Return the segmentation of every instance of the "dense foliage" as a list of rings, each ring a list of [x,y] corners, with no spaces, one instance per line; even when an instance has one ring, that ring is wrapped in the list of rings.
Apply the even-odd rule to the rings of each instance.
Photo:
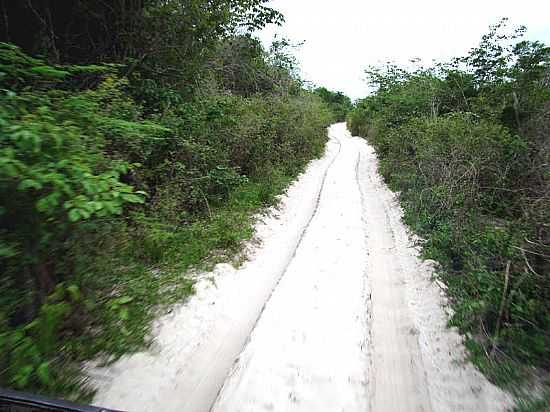
[[[280,15],[259,0],[227,1],[73,1],[68,8],[66,2],[29,0],[25,2],[2,1],[2,37],[18,44],[0,43],[0,353],[0,386],[77,396],[81,389],[78,363],[101,354],[116,356],[144,346],[155,307],[177,301],[192,292],[192,282],[185,272],[190,266],[232,257],[251,234],[253,213],[272,202],[309,160],[322,154],[326,138],[326,128],[334,116],[320,98],[302,87],[287,41],[277,41],[269,51],[243,30],[282,20]],[[40,31],[21,30],[22,15],[39,23]]]
[[[521,40],[524,28],[509,33],[504,21],[494,27],[467,56],[429,69],[421,68],[409,71],[392,64],[382,68],[370,68],[367,72],[375,93],[359,102],[347,120],[353,133],[367,138],[376,147],[383,176],[395,190],[399,191],[407,222],[426,239],[423,245],[425,255],[441,263],[439,274],[447,283],[454,310],[452,323],[473,338],[468,343],[475,360],[490,377],[501,383],[518,376],[530,365],[549,370],[550,366],[550,96],[550,48],[541,43]]]
[[[314,91],[329,107],[335,116],[335,120],[339,122],[344,122],[348,114],[352,109],[353,105],[350,98],[341,92],[334,92],[327,89],[323,87],[316,88]]]

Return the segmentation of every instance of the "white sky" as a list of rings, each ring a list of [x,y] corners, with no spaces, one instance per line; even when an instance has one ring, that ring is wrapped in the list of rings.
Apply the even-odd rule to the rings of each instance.
[[[286,22],[282,28],[271,26],[260,32],[259,36],[266,45],[270,43],[275,32],[295,42],[306,41],[296,53],[305,79],[333,90],[343,91],[353,99],[363,97],[367,94],[367,87],[364,81],[364,69],[369,65],[393,60],[399,63],[407,63],[411,57],[420,57],[427,66],[434,59],[441,60],[465,54],[470,48],[478,44],[482,34],[486,33],[490,24],[498,22],[501,17],[510,17],[510,25],[524,25],[528,27],[527,38],[550,44],[550,1],[546,0],[329,0],[273,0],[269,4],[285,15]]]

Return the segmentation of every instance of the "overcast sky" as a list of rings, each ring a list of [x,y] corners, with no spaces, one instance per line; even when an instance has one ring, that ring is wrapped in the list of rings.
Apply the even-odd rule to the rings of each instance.
[[[258,34],[263,42],[269,44],[276,33],[296,42],[306,41],[296,54],[306,79],[330,89],[342,91],[353,98],[364,97],[367,92],[363,71],[369,65],[392,60],[406,64],[410,58],[419,57],[428,65],[433,59],[444,60],[453,56],[463,55],[472,47],[478,44],[481,35],[487,32],[489,25],[497,22],[502,17],[510,17],[510,24],[525,25],[528,29],[527,38],[550,44],[550,1],[545,0],[332,0],[273,0],[270,5],[285,14],[286,22],[282,28],[270,26]]]

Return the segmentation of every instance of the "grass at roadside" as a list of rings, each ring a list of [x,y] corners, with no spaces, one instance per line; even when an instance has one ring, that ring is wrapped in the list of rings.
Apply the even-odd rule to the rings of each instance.
[[[77,281],[86,292],[84,300],[79,303],[83,310],[73,313],[74,322],[87,313],[94,313],[94,320],[82,333],[63,336],[63,358],[58,360],[59,366],[68,372],[56,380],[48,392],[59,394],[84,401],[90,401],[93,392],[85,387],[85,378],[78,372],[78,363],[99,356],[106,362],[112,362],[122,355],[145,349],[150,344],[152,322],[173,304],[183,301],[193,293],[193,280],[189,270],[210,270],[216,262],[233,261],[242,249],[243,242],[251,238],[256,215],[275,203],[278,195],[282,193],[295,177],[274,172],[267,180],[245,182],[234,189],[225,205],[211,207],[210,212],[199,218],[191,224],[180,227],[170,227],[150,218],[140,217],[140,227],[112,227],[110,233],[102,232],[101,240],[90,238],[89,242],[79,245],[88,249],[87,254],[76,251],[75,255],[80,256],[79,266],[88,268]]]
[[[289,78],[289,91],[266,89],[264,93],[236,94],[216,89],[190,96],[161,82],[135,75],[127,77],[122,67],[110,65],[92,66],[53,65],[28,55],[14,45],[0,44],[1,85],[6,93],[0,93],[0,134],[5,137],[0,148],[0,234],[0,386],[68,398],[82,397],[80,363],[99,357],[109,360],[147,346],[152,319],[169,305],[182,300],[193,292],[193,280],[186,274],[191,267],[201,269],[237,253],[243,241],[252,235],[252,215],[271,202],[310,160],[321,155],[326,141],[326,128],[334,117],[320,98]]]

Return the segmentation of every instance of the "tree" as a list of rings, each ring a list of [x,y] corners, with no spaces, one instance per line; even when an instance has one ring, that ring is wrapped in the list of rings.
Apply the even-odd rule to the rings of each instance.
[[[130,70],[140,67],[143,71],[172,84],[191,86],[200,78],[201,70],[218,40],[240,31],[256,30],[270,23],[280,24],[284,19],[280,13],[266,5],[267,0],[26,0],[20,1],[0,0],[0,11],[3,17],[0,30],[0,41],[13,42],[29,53],[46,55],[49,61],[55,63],[95,63],[100,62],[131,63]],[[29,26],[40,28],[34,31],[24,29]]]
[[[350,98],[341,92],[334,92],[327,89],[323,87],[319,87],[313,91],[326,103],[334,114],[335,120],[340,122],[345,121],[346,117],[348,113],[353,107],[352,103]]]

